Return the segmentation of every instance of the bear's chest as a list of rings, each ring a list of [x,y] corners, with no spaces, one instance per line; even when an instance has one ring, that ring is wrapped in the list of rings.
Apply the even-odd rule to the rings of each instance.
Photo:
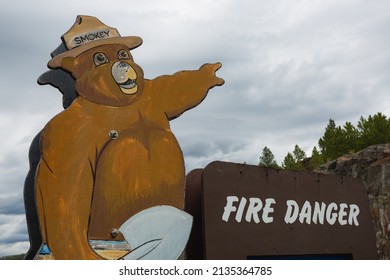
[[[146,148],[152,142],[156,135],[172,135],[167,117],[164,112],[150,108],[147,102],[140,102],[140,106],[112,107],[92,103],[80,98],[75,104],[60,117],[61,120],[56,124],[57,128],[67,133],[71,132],[74,144],[81,143],[88,151],[88,147],[93,147],[99,154],[109,142],[113,146],[126,146],[131,145],[137,142],[143,143]]]
[[[181,208],[183,199],[184,175],[184,162],[181,150],[175,137],[170,131],[148,127],[120,130],[116,136],[104,145],[96,162],[94,193],[91,211],[91,222],[89,232],[91,239],[111,239],[110,232],[113,228],[117,228],[133,215],[146,208],[161,204],[161,203]]]

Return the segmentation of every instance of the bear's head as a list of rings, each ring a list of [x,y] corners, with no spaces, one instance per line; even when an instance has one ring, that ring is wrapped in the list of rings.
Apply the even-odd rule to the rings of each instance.
[[[101,45],[87,50],[75,57],[67,57],[62,60],[61,67],[72,74],[76,81],[76,89],[79,95],[90,101],[100,104],[118,107],[129,105],[137,100],[142,92],[144,84],[144,77],[143,70],[134,62],[129,49],[126,45],[116,44],[110,44],[106,45]]]
[[[48,63],[49,69],[56,69],[61,68],[70,73],[75,79],[75,87],[78,95],[92,102],[105,105],[119,107],[130,105],[138,99],[143,91],[144,83],[143,70],[134,62],[129,50],[136,48],[142,44],[142,38],[135,36],[128,36],[122,37],[117,30],[104,24],[96,18],[91,16],[79,15],[73,25],[62,37],[62,39],[65,51],[53,57]]]

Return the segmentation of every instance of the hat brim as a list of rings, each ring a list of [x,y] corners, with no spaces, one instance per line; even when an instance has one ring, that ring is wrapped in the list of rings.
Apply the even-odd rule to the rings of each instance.
[[[98,40],[89,42],[82,45],[73,49],[69,50],[58,55],[51,59],[48,63],[48,67],[51,69],[61,68],[62,60],[68,57],[76,57],[85,51],[97,46],[105,45],[118,44],[126,45],[130,50],[136,48],[142,44],[142,38],[135,36],[129,36],[125,37],[116,37]]]

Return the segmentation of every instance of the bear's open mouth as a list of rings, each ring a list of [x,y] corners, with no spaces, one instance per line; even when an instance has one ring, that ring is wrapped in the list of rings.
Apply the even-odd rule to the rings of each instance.
[[[129,79],[123,83],[118,83],[119,86],[126,89],[130,89],[135,87],[136,85],[136,80],[130,79]]]

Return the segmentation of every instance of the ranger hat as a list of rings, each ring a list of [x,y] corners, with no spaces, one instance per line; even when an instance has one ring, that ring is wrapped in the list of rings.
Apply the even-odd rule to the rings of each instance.
[[[95,17],[82,15],[78,15],[73,26],[62,36],[62,40],[68,50],[56,56],[48,62],[49,68],[57,68],[61,67],[62,60],[67,57],[75,57],[87,50],[97,46],[111,44],[122,44],[127,46],[131,49],[134,49],[142,44],[142,38],[135,36],[131,36],[121,37],[117,29],[107,26]]]

